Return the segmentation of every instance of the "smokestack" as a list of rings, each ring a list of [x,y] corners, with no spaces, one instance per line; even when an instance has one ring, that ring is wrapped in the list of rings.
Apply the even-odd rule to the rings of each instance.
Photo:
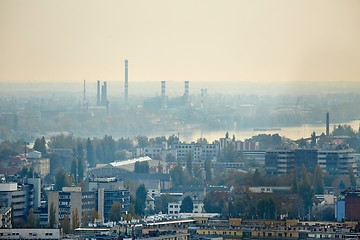
[[[107,106],[107,100],[108,102],[107,95],[107,82],[104,82],[102,87],[101,88],[101,105],[103,106]]]
[[[84,80],[83,83],[83,108],[85,111],[86,107],[86,80]]]
[[[125,60],[125,101],[128,102],[128,60]]]
[[[107,105],[108,98],[107,97],[107,82],[104,82],[104,105]]]
[[[184,97],[185,103],[188,103],[189,93],[189,81],[185,81]]]
[[[201,110],[203,108],[204,102],[204,95],[205,89],[201,89]]]
[[[166,82],[165,81],[161,81],[161,98],[164,99],[166,94]]]
[[[162,108],[166,107],[166,83],[165,81],[161,81],[161,106]]]
[[[97,83],[97,106],[101,105],[100,104],[100,80],[98,80]]]
[[[329,136],[329,112],[327,112],[326,115],[326,136]]]

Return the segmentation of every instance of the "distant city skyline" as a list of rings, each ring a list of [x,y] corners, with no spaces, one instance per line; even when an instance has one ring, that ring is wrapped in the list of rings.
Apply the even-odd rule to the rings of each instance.
[[[115,1],[54,1],[38,0],[30,1],[4,0],[0,3],[0,82],[26,81],[35,83],[48,81],[65,82],[91,80],[124,82],[124,60],[129,59],[129,89],[131,93],[131,82],[151,81],[158,82],[162,80],[181,82],[188,80],[190,84],[204,81],[265,82],[334,81],[360,81],[360,29],[357,25],[360,21],[360,2],[356,0],[342,1],[337,0],[299,1],[277,0],[266,1],[248,0],[234,0],[220,1],[216,0],[180,1],[155,0]]]

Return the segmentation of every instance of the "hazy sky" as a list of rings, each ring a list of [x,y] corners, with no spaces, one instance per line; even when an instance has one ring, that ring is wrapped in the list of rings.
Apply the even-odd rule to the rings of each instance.
[[[0,0],[0,81],[71,81],[94,80],[124,81],[124,60],[129,59],[129,81],[158,81],[162,80],[175,81],[219,81],[223,80],[238,81],[360,81],[360,0],[354,0],[215,0],[135,0],[93,1],[87,0],[33,1]]]

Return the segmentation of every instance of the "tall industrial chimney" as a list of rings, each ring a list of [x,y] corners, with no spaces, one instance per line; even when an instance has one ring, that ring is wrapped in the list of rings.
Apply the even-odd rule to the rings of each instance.
[[[165,81],[161,81],[161,106],[162,108],[166,107],[166,83]]]
[[[326,136],[329,136],[329,112],[327,112],[326,115]]]
[[[185,103],[188,103],[189,93],[189,81],[185,81],[184,97]]]
[[[166,82],[165,81],[161,81],[161,98],[164,99],[166,94]]]
[[[128,60],[125,60],[125,101],[128,102]]]
[[[101,88],[101,105],[103,106],[107,106],[108,99],[107,98],[107,82],[104,82],[102,87]]]
[[[100,80],[98,80],[97,83],[97,106],[101,105],[100,104]]]

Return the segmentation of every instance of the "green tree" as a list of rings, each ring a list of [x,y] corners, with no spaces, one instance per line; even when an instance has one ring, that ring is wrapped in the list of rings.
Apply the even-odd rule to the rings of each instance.
[[[156,203],[155,208],[155,212],[157,213],[161,212],[163,213],[167,213],[168,211],[168,203],[176,200],[176,197],[168,194],[163,194],[165,195],[159,195],[161,196],[157,198],[155,202]]]
[[[169,153],[166,155],[165,161],[168,162],[175,162],[176,160],[176,158],[173,154]]]
[[[193,211],[194,206],[193,205],[193,201],[191,197],[189,196],[185,197],[182,201],[182,203],[180,208],[180,212],[183,213],[192,213]]]
[[[275,216],[276,211],[275,202],[272,198],[263,198],[258,201],[256,207],[257,207],[258,215],[260,218],[265,219],[276,219],[276,214]]]
[[[84,176],[84,149],[83,145],[80,141],[77,143],[75,155],[76,163],[76,171],[77,175],[74,175],[75,181],[75,182],[79,183],[83,180]]]
[[[84,162],[83,158],[79,158],[78,161],[77,165],[78,169],[78,182],[79,182],[83,181],[84,177]]]
[[[61,191],[63,187],[70,186],[71,186],[71,181],[66,172],[62,169],[56,174],[55,181],[55,190],[57,191]]]
[[[76,159],[73,159],[71,163],[71,175],[73,178],[76,184],[77,180],[77,163]]]
[[[211,183],[212,179],[212,172],[211,165],[211,161],[212,160],[209,159],[205,160],[205,178],[207,183]]]
[[[324,179],[323,172],[319,164],[318,163],[315,169],[314,175],[313,184],[314,193],[317,194],[324,194]]]
[[[86,155],[87,161],[89,165],[90,168],[95,167],[95,155],[93,145],[89,137],[86,142]]]
[[[243,154],[239,151],[236,150],[234,145],[232,144],[228,144],[230,145],[225,146],[221,154],[220,161],[223,162],[240,162],[244,160],[244,158]]]
[[[196,143],[199,144],[208,144],[208,142],[206,138],[200,138],[198,139],[197,139]]]
[[[293,193],[297,193],[298,191],[298,186],[297,175],[295,172],[292,177],[292,182],[291,189]]]
[[[176,166],[170,171],[171,179],[172,177],[172,182],[174,186],[179,186],[184,185],[184,175],[182,167],[180,162],[178,161]]]
[[[46,141],[44,137],[44,135],[41,139],[39,138],[36,139],[34,145],[33,149],[42,153],[42,154],[46,154]]]
[[[137,173],[149,173],[149,165],[148,161],[144,161],[142,162],[139,161],[135,162],[134,168],[134,172]]]
[[[356,178],[353,170],[353,167],[350,165],[348,169],[349,174],[349,178],[351,187],[355,188],[357,184],[356,182]]]
[[[144,215],[145,211],[145,207],[147,194],[147,191],[144,184],[142,184],[137,188],[136,193],[135,210],[136,214],[140,215]]]
[[[50,138],[49,144],[48,144],[50,148],[71,149],[73,149],[73,148],[76,144],[76,142],[72,134],[65,135],[63,134],[59,134],[61,135],[54,136]]]
[[[118,202],[114,202],[109,212],[109,217],[110,221],[113,221],[117,222],[121,220],[121,204]]]
[[[306,212],[311,211],[313,200],[314,194],[310,181],[310,177],[304,166],[302,168],[302,180],[299,186],[299,190],[298,193],[302,200],[303,200],[304,206],[304,211]]]
[[[170,135],[172,136],[169,136],[167,142],[168,140],[168,145],[171,146],[175,144],[179,143],[179,137],[174,135]]]
[[[192,164],[193,158],[191,153],[189,153],[186,160],[186,169],[188,172],[190,176],[192,176],[192,172],[193,168]]]
[[[315,148],[316,146],[316,135],[315,130],[311,135],[311,143],[310,144],[312,148]]]
[[[144,136],[137,136],[136,138],[137,144],[139,148],[143,148],[149,145],[149,141],[148,137]]]

